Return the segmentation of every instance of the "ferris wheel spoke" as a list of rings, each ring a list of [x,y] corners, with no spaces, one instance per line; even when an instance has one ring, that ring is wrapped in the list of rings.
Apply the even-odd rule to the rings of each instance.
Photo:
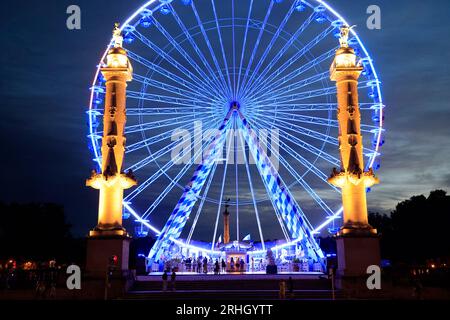
[[[167,119],[154,121],[127,126],[125,128],[125,133],[128,134],[138,132],[145,130],[159,129],[164,127],[178,125],[182,124],[189,123],[195,120],[204,120],[213,116],[202,117],[198,117],[194,114],[189,115],[176,117],[176,118]],[[103,131],[98,131],[98,135],[103,135]]]
[[[216,162],[213,166],[204,191],[198,208],[192,223],[186,242],[188,244],[190,243],[191,239],[196,227],[198,220],[203,209],[204,204],[206,200],[211,184],[212,181],[216,171],[218,162]]]
[[[308,128],[303,127],[299,125],[291,123],[293,119],[289,117],[283,118],[290,121],[286,121],[280,120],[280,116],[281,115],[277,114],[276,119],[273,123],[273,126],[277,128],[282,128],[290,130],[296,133],[316,139],[323,141],[323,142],[338,146],[338,140],[336,137],[325,134]],[[369,154],[375,151],[363,146],[363,150],[365,154]],[[373,130],[364,131],[372,133]]]
[[[145,85],[171,93],[179,95],[187,98],[204,100],[213,101],[217,101],[210,96],[203,95],[202,93],[193,93],[192,91],[186,90],[174,85],[171,85],[167,83],[148,78],[138,74],[134,73],[133,76],[133,80],[134,80]]]
[[[157,152],[153,153],[145,158],[130,166],[127,170],[131,170],[134,172],[146,166],[150,163],[160,158],[177,147],[178,147],[179,143],[178,141],[172,141],[171,143],[164,147],[158,150]]]
[[[170,105],[177,105],[190,107],[199,105],[200,106],[212,107],[212,104],[199,100],[193,100],[184,98],[174,97],[171,96],[140,92],[128,90],[127,93],[127,98],[137,99],[140,100],[144,100],[163,103]]]
[[[281,33],[295,9],[296,3],[295,1],[294,1],[288,11],[281,23],[279,25],[269,44],[267,45],[265,50],[258,62],[249,79],[245,85],[243,89],[243,93],[247,91],[247,87],[252,84],[252,81],[258,73],[259,70],[266,59],[269,53],[274,46],[276,41],[277,41]]]
[[[292,201],[292,208],[300,222],[300,227],[307,236],[313,228],[303,211],[291,193],[286,187],[287,185],[277,171],[275,172],[270,173],[271,170],[274,171],[273,165],[265,152],[261,149],[258,141],[253,132],[253,140],[247,131],[250,126],[250,122],[248,121],[246,126],[242,125],[243,132],[246,133],[246,140],[252,153],[254,158],[258,158],[258,154],[255,153],[259,150],[260,161],[255,161],[259,170],[258,170],[261,176],[269,194],[273,194],[273,196],[268,198],[275,203],[274,207],[280,206],[280,209],[284,209],[284,216],[282,215],[283,220],[286,218],[286,207],[283,208],[283,204],[280,203],[280,196],[284,195],[285,197],[289,196],[290,201]],[[268,185],[266,179],[270,174],[276,177],[276,191]],[[261,163],[262,158],[265,158],[267,165],[268,163],[267,169],[262,168]],[[293,233],[293,236],[297,237],[300,235]],[[267,173],[263,175],[263,171]],[[260,124],[258,124],[257,129]]]
[[[217,14],[214,0],[211,0],[216,26],[216,28],[218,35],[220,45],[222,54],[222,56],[224,63],[225,70],[227,77],[229,89],[232,90],[233,86],[232,87],[230,76],[227,59],[226,56],[223,43],[221,31]],[[232,96],[234,97],[234,92],[232,92]],[[233,41],[233,45],[234,47],[234,43]]]
[[[285,85],[286,83],[290,83],[296,78],[301,75],[305,72],[319,65],[325,61],[330,60],[334,55],[337,47],[335,47],[302,65],[286,75],[275,81],[271,82],[270,86],[267,86],[266,83],[262,83],[256,87],[254,89],[251,94],[253,96],[257,96],[262,93],[266,93],[267,91],[261,89],[269,87],[269,90],[274,90],[279,87]]]
[[[320,73],[299,81],[293,84],[289,84],[282,87],[276,90],[272,90],[272,88],[268,90],[264,93],[258,96],[258,99],[263,99],[265,98],[270,99],[286,97],[290,92],[299,90],[300,89],[312,85],[329,78],[329,70],[324,72]]]
[[[158,29],[166,38],[170,43],[183,57],[191,66],[197,72],[200,77],[205,79],[208,83],[207,87],[213,92],[217,95],[221,94],[217,90],[215,86],[210,86],[211,80],[202,69],[192,58],[182,47],[171,35],[159,22],[152,14],[152,19],[155,25]],[[201,79],[199,83],[204,83]]]
[[[313,173],[320,179],[324,182],[337,193],[341,193],[341,190],[328,182],[328,175],[324,173],[319,169],[312,163],[306,159],[299,153],[285,143],[281,141],[278,145],[282,149],[286,151],[289,155],[295,159],[301,164],[309,171]]]
[[[247,66],[246,69],[241,85],[238,89],[238,91],[237,96],[239,100],[241,98],[242,88],[246,85],[246,81],[248,77],[252,65],[263,34],[269,17],[273,7],[274,3],[274,1],[270,1],[269,7],[267,11],[259,33],[255,44]]]
[[[249,161],[247,160],[247,156],[245,150],[245,143],[243,139],[242,134],[240,130],[238,130],[238,135],[240,139],[241,145],[243,149],[243,153],[244,161],[246,167],[246,171],[248,179],[249,186],[251,194],[253,205],[255,211],[255,215],[257,223],[260,238],[262,246],[262,250],[266,250],[265,248],[265,244],[259,213],[254,190],[249,167]]]
[[[290,192],[286,187],[287,186],[278,171],[275,170],[271,161],[261,147],[254,132],[251,131],[250,121],[245,122],[241,121],[241,126],[243,134],[255,161],[257,167],[267,191],[274,208],[278,208],[281,212],[281,217],[286,223],[290,232],[295,239],[303,235],[308,236],[310,235],[313,229],[302,209]],[[315,247],[313,250],[317,250],[318,246],[314,243],[311,244]]]
[[[267,65],[261,73],[256,79],[249,87],[245,94],[252,92],[254,86],[258,85],[267,74],[282,57],[286,52],[294,43],[315,18],[316,14],[314,11],[302,24],[290,38],[281,49],[275,56]]]
[[[167,131],[165,132],[145,139],[132,144],[126,147],[126,153],[130,153],[141,149],[161,142],[169,138],[172,138],[173,131]],[[152,154],[132,166],[129,169],[136,170],[144,166],[153,159]],[[201,120],[196,120],[194,121],[190,120],[185,122],[188,125],[176,127],[176,130],[188,130],[192,123],[194,123],[194,125]],[[164,147],[163,149],[159,149],[158,152],[166,148],[172,148],[168,150],[171,150],[177,146],[177,141],[172,141],[169,145]],[[201,133],[195,132],[193,136],[193,139],[201,138]],[[213,128],[210,124],[210,126],[204,127],[208,129]]]
[[[188,79],[179,76],[152,62],[151,62],[128,49],[127,53],[129,58],[138,63],[161,75],[174,82],[183,86],[189,90],[193,94],[198,93],[202,93],[202,95],[213,97],[208,91],[203,88],[199,87],[198,84],[193,83]]]
[[[336,158],[316,147],[291,134],[286,130],[280,126],[279,130],[283,133],[283,138],[291,142],[305,150],[327,161],[337,167],[340,165],[340,161]],[[255,118],[255,122],[262,124],[264,123],[267,127],[272,128],[273,124],[261,118]]]
[[[338,146],[338,140],[336,137],[332,136],[307,128],[292,123],[287,121],[280,120],[278,113],[275,117],[274,115],[273,127],[278,128],[283,128],[291,130],[298,134],[312,138],[334,145]]]
[[[172,11],[172,14],[177,23],[180,27],[191,45],[203,64],[211,75],[215,74],[207,60],[205,56],[200,49],[194,39],[194,38],[184,24],[174,8],[171,3],[169,5]],[[213,76],[213,80],[216,84],[222,90],[225,95],[227,91],[227,87],[225,82],[220,78]]]
[[[211,107],[204,107],[199,106],[190,108],[168,107],[156,107],[134,108],[127,108],[127,116],[150,116],[183,115],[191,115],[197,112],[198,113],[206,114],[212,112]]]
[[[154,174],[147,179],[130,193],[130,194],[125,197],[124,201],[130,201],[140,193],[155,182],[156,180],[164,174],[179,161],[180,161],[182,157],[179,153],[177,156],[169,161],[163,166],[158,169]],[[146,158],[146,162],[145,165],[155,160],[155,153]],[[162,151],[158,151],[158,157],[162,156],[164,151],[164,154],[170,151],[169,149]],[[202,149],[195,152],[195,157],[201,156]],[[190,152],[192,149],[192,144],[189,144],[185,152]],[[126,170],[133,170],[133,166]],[[206,143],[210,144],[210,140]],[[202,133],[197,133],[200,134]],[[165,149],[168,147],[164,148]]]
[[[188,108],[190,107],[178,107],[180,106],[172,107],[155,107],[147,106],[145,107],[131,107],[126,109],[127,116],[154,116],[177,115],[191,115],[197,113],[204,115],[213,112],[212,107],[205,107],[199,106]],[[95,117],[104,115],[103,114],[102,110],[100,110],[95,112]]]
[[[271,87],[271,84],[279,77],[283,75],[285,71],[302,57],[307,53],[334,30],[333,27],[329,27],[317,35],[316,37],[303,47],[290,58],[285,61],[281,66],[271,72],[269,76],[264,80],[259,83],[257,91],[265,87]]]
[[[195,160],[201,157],[203,151],[208,147],[209,141],[206,141],[199,150],[195,151],[193,156],[191,157],[189,162],[187,162],[174,178],[170,178],[166,173],[167,178],[169,178],[170,182],[168,186],[164,189],[151,205],[146,209],[143,215],[143,220],[149,217],[152,213],[164,199],[179,182],[180,180],[187,172],[195,162]],[[190,152],[192,148],[188,148],[190,149],[186,152]],[[212,170],[215,170],[214,166]]]
[[[250,21],[251,13],[252,13],[253,5],[254,0],[250,0],[250,2],[248,12],[243,40],[242,50],[241,53],[240,57],[239,68],[237,78],[237,87],[239,90],[240,86],[242,68],[245,54],[246,45]]]
[[[150,122],[129,126],[125,128],[125,133],[127,134],[149,130],[162,128],[170,126],[174,126],[183,124],[191,122],[198,120],[205,121],[205,120],[213,118],[213,116],[200,117],[194,114],[195,115],[190,115],[182,116],[172,119],[167,119]]]
[[[267,99],[259,100],[254,100],[258,103],[271,103],[275,104],[289,102],[299,101],[328,95],[332,94],[336,94],[336,87],[329,87],[300,92],[292,94],[281,94],[275,97],[267,96]],[[359,89],[367,88],[371,86],[372,81],[368,80],[369,81],[360,81]]]
[[[318,125],[323,126],[327,126],[338,127],[338,121],[333,119],[319,117],[315,117],[298,114],[294,114],[283,111],[272,110],[268,110],[263,113],[275,113],[277,119],[280,119],[305,123]],[[374,130],[378,128],[375,126],[365,124],[361,124],[361,132],[373,133],[373,129]],[[282,121],[285,125],[289,125],[290,123],[286,121]],[[295,124],[292,125],[295,126]]]
[[[167,52],[160,48],[154,43],[138,31],[136,29],[131,33],[144,44],[155,52],[162,58],[168,62],[174,67],[180,71],[184,75],[185,75],[195,83],[198,83],[216,92],[215,87],[211,87],[209,79],[204,74],[200,76],[205,80],[203,80],[194,74],[190,71],[174,58]],[[189,57],[190,61],[193,59]]]
[[[325,102],[327,103],[310,103],[288,104],[277,104],[276,107],[277,112],[287,112],[290,114],[293,112],[302,112],[309,111],[313,112],[318,111],[324,111],[335,110],[337,107],[337,103],[331,103]],[[274,106],[273,104],[257,104],[258,112],[263,113],[267,111],[273,110]],[[360,110],[372,110],[374,103],[360,103]]]
[[[325,96],[337,93],[336,87],[330,87],[316,89],[298,93],[284,95],[282,96],[276,97],[273,99],[268,98],[261,100],[256,100],[258,99],[253,100],[254,104],[258,105],[259,104],[264,104],[271,103],[275,105],[292,102],[305,100],[313,98]]]
[[[332,185],[328,182],[328,175],[323,173],[323,172],[314,165],[314,163],[310,162],[299,153],[282,141],[278,140],[274,143],[276,143],[278,147],[282,149],[295,159],[307,169],[314,173],[316,176],[326,183],[333,189],[339,193],[340,193],[340,189]],[[259,123],[258,119],[253,119],[252,117],[252,122],[255,123]],[[263,129],[267,129],[267,127],[263,128],[262,126],[258,127],[259,130]],[[278,130],[281,127],[277,127]]]
[[[306,112],[326,111],[333,110],[337,109],[337,103],[331,103],[325,102],[327,103],[310,103],[288,104],[277,104],[276,107],[277,112],[282,112],[282,111],[290,113],[301,112],[301,113]],[[264,114],[265,112],[273,109],[275,105],[269,104],[257,104],[258,109],[258,113]]]
[[[163,141],[172,137],[173,132],[172,132],[168,130],[164,132],[157,135],[154,135],[150,137],[145,139],[126,146],[125,148],[125,152],[128,153],[136,151],[151,145],[159,143]],[[188,120],[187,122],[186,120],[187,125],[177,127],[177,129],[183,130],[187,130],[191,127],[193,122],[192,120]],[[202,120],[197,120],[195,121],[194,122],[194,126],[196,122],[200,122]]]
[[[280,154],[278,154],[278,158],[280,162],[284,167],[296,181],[309,195],[325,212],[328,215],[333,215],[334,213],[333,211],[320,197],[303,178],[300,174],[298,174],[285,158]],[[269,148],[267,141],[262,143],[267,147],[265,148]],[[263,129],[260,126],[259,129]]]
[[[197,23],[200,29],[207,46],[210,53],[211,57],[212,58],[218,74],[221,78],[224,83],[226,83],[225,77],[219,64],[217,58],[209,40],[209,38],[204,27],[198,12],[194,3],[194,1],[191,1],[191,7],[193,11],[196,18]],[[232,96],[231,88],[227,86],[227,90],[228,96]]]

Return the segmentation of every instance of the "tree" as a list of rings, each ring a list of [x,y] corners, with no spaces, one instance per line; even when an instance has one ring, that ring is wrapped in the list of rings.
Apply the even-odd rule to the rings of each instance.
[[[389,216],[377,214],[369,214],[369,222],[378,230],[381,235],[381,247],[383,257],[398,261],[413,263],[418,263],[430,258],[450,257],[450,241],[448,241],[447,231],[450,221],[450,196],[447,196],[445,191],[441,190],[431,191],[428,197],[422,195],[418,196],[414,196],[407,200],[398,203],[396,207]]]
[[[71,251],[74,243],[70,233],[70,225],[66,221],[63,207],[59,205],[48,203],[10,204],[0,203],[0,258],[7,259],[13,257],[17,259],[26,259],[47,260],[53,258],[65,260],[71,260],[78,252]]]

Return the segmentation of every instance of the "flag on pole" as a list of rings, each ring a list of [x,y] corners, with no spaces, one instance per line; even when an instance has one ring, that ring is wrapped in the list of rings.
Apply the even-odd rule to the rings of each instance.
[[[243,241],[250,241],[251,239],[251,237],[249,233],[248,235],[246,235],[243,239]]]

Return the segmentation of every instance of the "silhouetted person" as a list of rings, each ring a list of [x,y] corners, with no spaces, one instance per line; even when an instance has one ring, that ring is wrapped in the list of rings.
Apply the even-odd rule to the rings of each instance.
[[[216,275],[220,274],[220,266],[218,260],[216,259],[215,263],[214,272]]]
[[[291,276],[290,276],[288,280],[288,286],[289,298],[292,299],[293,299],[294,295],[294,282]]]
[[[167,271],[164,271],[163,275],[162,276],[162,289],[164,292],[167,291],[167,284],[168,276]]]
[[[286,295],[286,282],[283,280],[279,282],[279,299],[285,299]]]
[[[420,300],[422,299],[423,287],[421,281],[418,279],[416,279],[414,283],[414,292],[416,299]]]
[[[225,273],[226,271],[226,263],[224,259],[222,259],[221,264],[222,268],[222,272]]]
[[[171,290],[174,291],[176,290],[176,276],[175,269],[172,270],[171,279]]]
[[[203,271],[206,275],[208,271],[208,259],[205,257],[203,260]]]

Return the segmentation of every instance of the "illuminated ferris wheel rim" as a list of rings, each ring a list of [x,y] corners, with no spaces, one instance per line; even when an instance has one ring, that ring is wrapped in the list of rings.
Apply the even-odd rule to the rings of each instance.
[[[364,53],[371,70],[375,87],[376,87],[378,102],[376,105],[378,105],[379,116],[378,125],[379,129],[377,132],[375,150],[368,163],[368,168],[373,167],[374,162],[379,153],[380,144],[382,132],[383,118],[383,110],[384,106],[382,100],[380,82],[372,60],[367,50],[354,29],[351,29],[351,33]],[[151,10],[154,11],[159,9],[164,5],[172,2],[172,0],[164,1],[150,0],[137,9],[125,22],[121,24],[120,29],[122,30],[128,26],[131,22],[150,6],[156,3],[160,3]],[[100,70],[100,68],[113,41],[112,38],[101,58],[96,70],[91,90],[89,106],[89,110],[94,110],[93,106],[94,92],[94,86],[96,85]],[[302,1],[311,8],[316,8],[308,2],[313,2],[323,6],[329,12],[338,20],[344,24],[349,25],[346,20],[333,9],[333,8],[323,1],[319,0],[312,0],[308,1]],[[147,221],[142,219],[140,215],[131,207],[129,203],[124,202],[125,207],[137,220],[158,235],[161,231],[152,225]],[[318,233],[325,227],[334,220],[339,217],[342,212],[342,207],[334,213],[334,215],[330,216],[321,224],[314,229],[312,233]],[[92,145],[95,146],[95,142],[93,124],[93,118],[89,115],[89,125],[90,137]],[[185,244],[177,239],[172,239],[175,243],[205,251],[209,251],[202,248],[198,248],[194,246]],[[100,157],[97,150],[94,146],[93,151],[95,155],[95,160],[99,163]],[[287,246],[297,242],[298,240],[296,239],[281,246]]]

